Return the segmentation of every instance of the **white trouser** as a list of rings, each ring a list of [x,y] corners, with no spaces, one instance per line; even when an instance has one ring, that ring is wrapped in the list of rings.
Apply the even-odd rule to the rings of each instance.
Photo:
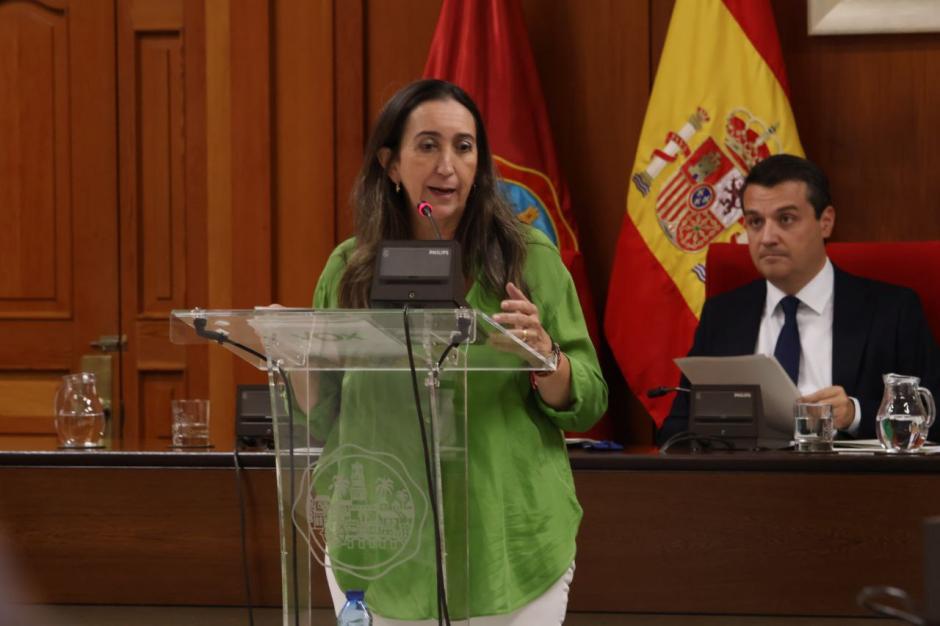
[[[473,626],[558,626],[563,624],[566,613],[570,585],[574,575],[575,565],[573,561],[567,571],[544,593],[526,605],[509,614],[471,618],[469,624]],[[389,619],[374,614],[372,626],[437,626],[437,620],[428,620],[410,621]],[[345,602],[345,596],[337,583],[332,570],[329,566],[326,570],[326,575],[335,610],[338,614]],[[453,626],[467,623],[451,620]]]

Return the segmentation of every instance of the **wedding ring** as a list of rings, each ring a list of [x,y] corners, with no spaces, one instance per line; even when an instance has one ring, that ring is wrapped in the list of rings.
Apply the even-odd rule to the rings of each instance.
[[[527,343],[528,331],[528,329],[524,327],[522,337],[523,342]]]

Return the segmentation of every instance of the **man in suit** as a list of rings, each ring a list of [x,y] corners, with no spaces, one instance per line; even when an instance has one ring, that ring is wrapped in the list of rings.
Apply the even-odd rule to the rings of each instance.
[[[827,177],[814,163],[799,157],[783,154],[767,158],[750,170],[741,193],[751,259],[764,278],[706,300],[689,356],[727,356],[759,353],[776,356],[801,391],[802,401],[832,403],[835,428],[849,437],[875,438],[875,418],[883,393],[882,374],[890,372],[917,376],[934,393],[940,392],[940,349],[929,329],[916,293],[908,289],[855,276],[835,268],[826,255],[825,242],[834,228],[836,213],[830,198]],[[659,443],[687,428],[688,394],[678,393],[667,421],[656,435]],[[931,434],[940,434],[940,428],[932,428]],[[689,386],[684,377],[680,386]]]

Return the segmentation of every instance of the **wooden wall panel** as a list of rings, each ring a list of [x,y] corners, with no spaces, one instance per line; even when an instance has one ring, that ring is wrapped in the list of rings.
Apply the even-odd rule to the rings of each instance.
[[[229,306],[233,308],[248,308],[273,302],[272,167],[272,129],[271,6],[267,0],[251,0],[231,4],[230,24],[231,42],[231,173],[232,256],[227,264],[234,284]],[[232,388],[213,404],[221,404],[225,421],[212,427],[215,436],[228,441],[234,440],[234,418],[236,390]],[[237,384],[267,384],[267,376],[238,358],[235,362],[234,376]],[[212,303],[214,307],[227,305]]]
[[[774,6],[792,93],[792,104],[804,149],[830,176],[837,217],[834,240],[845,241],[886,240],[927,240],[940,238],[940,154],[936,147],[936,128],[940,127],[940,36],[924,34],[845,36],[808,36],[805,9],[787,1],[775,0]]]
[[[233,277],[231,269],[232,245],[232,125],[231,54],[230,11],[228,3],[220,0],[205,0],[205,72],[206,118],[205,122],[206,142],[206,230],[205,235],[206,259],[205,269],[206,289],[206,308],[231,308]],[[234,355],[216,346],[209,346],[206,359],[207,385],[210,400],[217,415],[233,415]]]
[[[399,89],[422,76],[442,0],[367,0],[365,7],[365,46],[366,118],[369,131],[383,104]]]
[[[271,44],[270,6],[266,0],[248,0],[231,4],[230,24],[231,40],[231,117],[232,139],[231,149],[232,187],[232,256],[229,261],[235,288],[232,293],[231,307],[248,308],[272,301],[272,242],[271,173],[272,163],[271,92]]]
[[[334,83],[336,159],[334,183],[336,191],[336,242],[344,240],[353,234],[353,216],[349,196],[361,164],[362,154],[369,122],[365,114],[365,74],[364,61],[365,51],[364,30],[365,26],[363,0],[348,0],[335,3],[334,22]]]
[[[650,47],[649,60],[650,71],[649,75],[650,81],[649,87],[651,91],[668,28],[674,6],[674,0],[650,0],[650,20],[649,27],[650,31],[649,38]]]
[[[335,155],[337,148],[335,133],[329,132],[336,116],[334,89],[336,73],[334,69],[334,3],[330,0],[312,2],[277,2],[273,4],[273,67],[272,84],[274,108],[273,131],[273,176],[274,196],[273,215],[275,244],[273,252],[273,301],[289,306],[310,306],[315,280],[337,240],[336,224],[337,200]]]
[[[247,308],[272,302],[272,144],[271,5],[263,0],[233,3],[225,0],[207,0],[204,4],[205,43],[206,153],[206,262],[204,268],[208,308],[218,309]],[[266,383],[266,375],[217,347],[210,347],[207,358],[207,390],[215,418],[211,427],[211,436],[221,442],[234,439],[235,390],[238,383]]]
[[[286,305],[309,306],[317,278],[329,254],[336,244],[353,234],[353,215],[349,202],[349,195],[360,164],[365,133],[364,94],[365,9],[362,0],[322,0],[307,3],[279,0],[272,3],[272,39],[273,163],[272,167],[273,205],[273,300]]]
[[[143,33],[137,38],[135,51],[137,74],[135,78],[137,90],[135,127],[141,131],[135,170],[140,179],[132,192],[140,211],[136,236],[131,242],[139,245],[138,264],[136,269],[138,293],[138,315],[165,319],[170,309],[183,307],[185,300],[185,240],[183,189],[183,92],[182,43],[179,31],[173,34],[159,33]]]

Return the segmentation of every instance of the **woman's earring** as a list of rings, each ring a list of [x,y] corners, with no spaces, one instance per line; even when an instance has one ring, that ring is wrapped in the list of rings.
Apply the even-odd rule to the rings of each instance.
[[[400,182],[396,182],[395,185],[395,190],[397,194],[399,194],[401,190],[400,186]]]

